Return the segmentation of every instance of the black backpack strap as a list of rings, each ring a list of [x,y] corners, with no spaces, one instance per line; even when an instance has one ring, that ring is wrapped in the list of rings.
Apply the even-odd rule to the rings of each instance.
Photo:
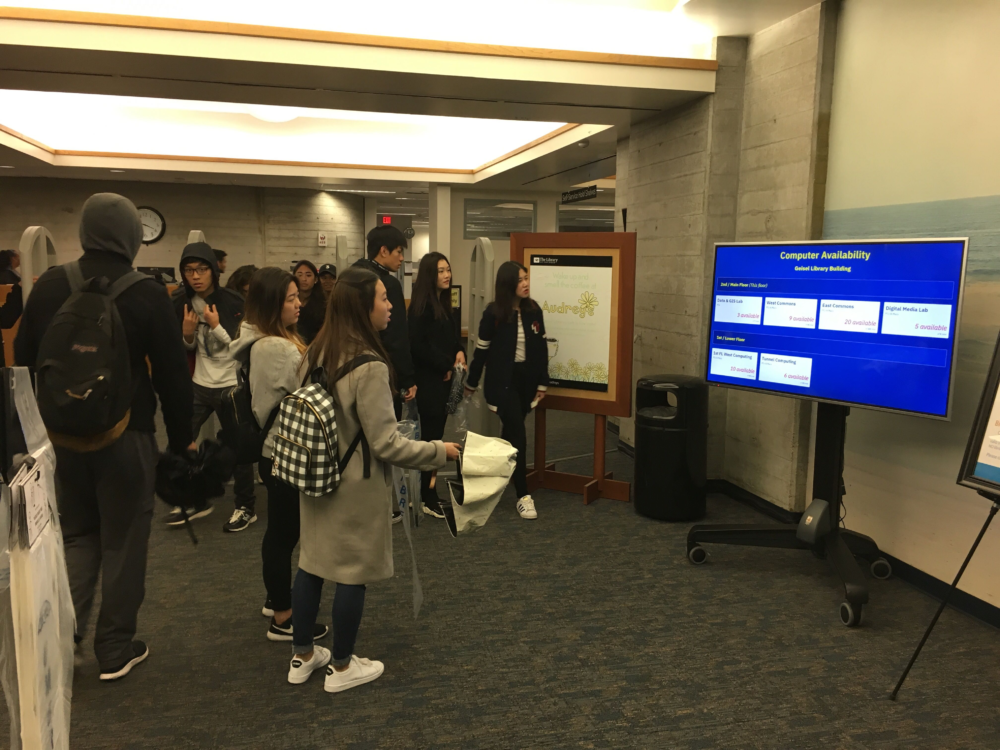
[[[71,294],[79,292],[83,289],[86,283],[81,270],[79,261],[74,261],[63,265],[63,269],[67,276],[69,282]]]
[[[363,478],[368,479],[371,475],[371,470],[370,466],[371,462],[370,447],[362,429],[360,430],[345,453],[340,459],[339,464],[339,468],[342,475],[359,444],[361,445],[363,458]]]
[[[150,277],[143,273],[134,270],[125,274],[113,283],[109,289],[108,296],[113,300],[129,288],[135,284]]]

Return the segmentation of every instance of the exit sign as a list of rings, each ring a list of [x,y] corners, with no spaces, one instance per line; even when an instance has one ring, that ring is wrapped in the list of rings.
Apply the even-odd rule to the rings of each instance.
[[[382,221],[383,224],[391,224],[391,216],[383,216]]]

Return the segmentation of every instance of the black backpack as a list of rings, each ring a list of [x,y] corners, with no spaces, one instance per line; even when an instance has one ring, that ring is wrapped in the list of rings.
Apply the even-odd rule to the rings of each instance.
[[[70,295],[56,313],[40,342],[36,367],[37,402],[42,419],[54,442],[59,444],[56,435],[77,439],[64,441],[84,450],[96,450],[115,441],[127,427],[133,392],[129,349],[124,327],[115,302],[116,298],[127,289],[148,277],[137,271],[128,272],[112,284],[104,277],[84,280],[78,261],[62,266],[70,284]]]
[[[281,401],[273,409],[263,427],[259,426],[252,409],[252,397],[249,380],[250,363],[249,354],[256,342],[248,348],[247,364],[237,371],[237,383],[223,399],[220,418],[223,442],[235,451],[237,464],[255,463],[261,459],[264,442],[279,412]]]

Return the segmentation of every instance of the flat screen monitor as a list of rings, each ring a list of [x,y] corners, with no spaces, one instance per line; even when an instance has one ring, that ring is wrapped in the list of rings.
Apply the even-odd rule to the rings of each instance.
[[[967,248],[966,238],[792,243],[738,243],[716,245],[706,378],[710,384],[938,418],[949,419]]]

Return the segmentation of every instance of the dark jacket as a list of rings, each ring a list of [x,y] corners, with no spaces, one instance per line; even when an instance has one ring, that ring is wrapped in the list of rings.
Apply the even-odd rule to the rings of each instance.
[[[183,267],[186,260],[195,259],[202,261],[212,269],[213,281],[215,289],[205,300],[206,304],[214,306],[219,314],[220,323],[232,339],[237,336],[244,311],[244,299],[237,291],[219,286],[220,273],[213,249],[206,243],[191,243],[185,247],[182,253],[179,270],[183,284],[174,293],[172,297],[175,313],[179,322],[183,324],[185,306],[190,306],[190,300],[195,294],[183,273]]]
[[[6,330],[13,327],[22,314],[23,310],[23,292],[20,278],[11,268],[0,272],[0,284],[8,285],[12,287],[0,309],[0,329]],[[0,367],[6,366],[4,345],[0,340]]]
[[[177,452],[185,451],[192,441],[192,412],[193,394],[186,354],[168,296],[163,287],[151,278],[137,283],[121,294],[116,303],[126,334],[130,356],[133,393],[128,430],[154,433],[158,393],[163,406],[163,416],[171,449]],[[45,271],[35,284],[25,306],[15,344],[15,356],[17,365],[35,367],[41,338],[55,314],[70,295],[69,282],[62,266]],[[130,261],[124,255],[108,250],[86,250],[79,261],[84,278],[104,277],[113,282],[133,269]]]
[[[297,332],[307,344],[311,343],[318,333],[324,322],[326,314],[326,299],[321,286],[317,281],[313,288],[308,301],[300,310],[300,315],[297,325]]]
[[[517,318],[498,324],[492,303],[486,307],[480,322],[476,348],[471,362],[467,384],[471,388],[477,388],[485,365],[486,369],[484,396],[490,406],[497,407],[502,403],[503,395],[511,385],[517,345]],[[549,385],[548,366],[548,351],[542,310],[533,302],[522,303],[521,319],[525,334],[527,375],[533,389],[544,388]]]
[[[409,339],[405,299],[401,285],[396,277],[389,271],[373,261],[366,259],[360,259],[354,265],[376,273],[385,285],[388,299],[392,306],[391,316],[389,325],[381,334],[381,340],[388,353],[394,370],[397,389],[408,390],[416,383]]]
[[[416,397],[419,414],[444,415],[452,384],[450,380],[446,382],[443,378],[452,371],[457,353],[465,350],[461,344],[458,320],[454,314],[446,319],[436,318],[432,307],[426,306],[421,315],[412,315],[408,318],[409,334],[417,391]]]

